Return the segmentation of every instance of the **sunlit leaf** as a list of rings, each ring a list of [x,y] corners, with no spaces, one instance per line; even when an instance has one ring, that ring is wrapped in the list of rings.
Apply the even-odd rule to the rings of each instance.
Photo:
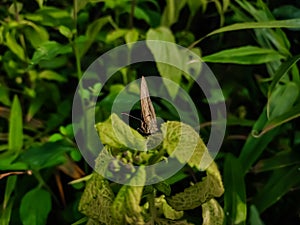
[[[202,205],[202,213],[203,221],[202,225],[223,225],[224,223],[224,212],[222,208],[216,200],[212,198],[213,199],[211,199],[203,204]]]
[[[224,63],[249,64],[261,64],[274,61],[279,60],[284,58],[284,56],[272,49],[266,49],[254,46],[242,46],[242,47],[230,49],[227,49],[207,56],[203,56],[202,58],[205,62]]]
[[[146,141],[144,137],[135,130],[131,128],[115,114],[112,114],[109,119],[108,118],[105,122],[96,124],[96,128],[98,132],[101,141],[103,145],[107,145],[118,149],[126,149],[133,148],[136,150],[145,151],[146,149]]]

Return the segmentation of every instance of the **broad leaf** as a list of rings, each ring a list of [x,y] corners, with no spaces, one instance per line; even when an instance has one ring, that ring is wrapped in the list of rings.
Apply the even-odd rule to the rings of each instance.
[[[26,193],[22,199],[20,207],[20,217],[23,225],[42,225],[46,224],[46,221],[49,213],[51,209],[51,198],[50,193],[44,190],[39,188],[35,188]]]
[[[167,202],[176,210],[188,210],[196,208],[200,206],[214,197],[220,197],[224,193],[224,189],[219,171],[214,161],[207,170],[207,175],[204,180],[193,185],[187,188],[182,192],[178,193],[170,198],[167,198]]]
[[[141,212],[140,202],[142,197],[143,190],[143,186],[136,186],[136,184],[145,183],[146,179],[146,173],[144,167],[139,167],[139,168],[127,185],[123,185],[117,195],[113,203],[112,210],[113,217],[116,225],[119,224],[121,225],[129,223],[130,224],[138,224],[143,223],[143,218]]]
[[[219,204],[215,199],[210,199],[210,200],[203,204],[202,205],[202,213],[203,221],[202,225],[223,225],[224,223],[224,212],[222,208]]]
[[[108,181],[104,179],[100,174],[94,173],[91,178],[87,183],[86,187],[80,200],[79,207],[79,211],[86,215],[90,218],[98,222],[103,223],[107,225],[115,225],[115,224],[112,218],[111,208],[114,200],[114,195],[111,189]]]

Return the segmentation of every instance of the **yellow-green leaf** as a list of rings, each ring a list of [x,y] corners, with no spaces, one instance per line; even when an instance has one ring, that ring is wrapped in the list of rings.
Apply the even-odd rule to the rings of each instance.
[[[109,182],[103,178],[103,177],[96,173],[94,173],[92,177],[88,182],[79,203],[79,211],[86,215],[90,218],[99,222],[104,223],[107,225],[115,225],[115,224],[112,218],[111,209],[114,199],[114,195],[111,189],[110,190]]]
[[[22,111],[20,103],[18,98],[15,94],[13,101],[10,115],[9,126],[9,133],[8,144],[9,150],[18,152],[22,149],[23,143],[23,126]]]
[[[202,225],[223,225],[224,221],[224,212],[222,208],[216,200],[212,198],[207,202],[202,205],[202,213],[203,221]]]

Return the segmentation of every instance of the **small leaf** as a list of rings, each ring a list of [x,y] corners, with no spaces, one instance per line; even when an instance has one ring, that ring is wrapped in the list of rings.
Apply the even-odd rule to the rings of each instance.
[[[9,150],[15,151],[18,152],[22,149],[23,143],[23,128],[22,111],[20,103],[18,98],[15,94],[13,101],[10,115],[9,126],[9,133],[8,144]]]
[[[20,207],[20,217],[23,225],[42,225],[46,224],[46,221],[49,213],[51,209],[51,198],[50,193],[44,190],[39,188],[36,188],[26,193],[22,199]]]
[[[210,199],[209,201],[203,204],[202,205],[202,213],[203,221],[202,225],[223,225],[224,221],[224,212],[222,208],[219,204],[215,199]]]
[[[92,177],[87,183],[86,187],[80,200],[79,207],[79,211],[86,215],[90,218],[98,222],[103,223],[107,225],[115,225],[115,224],[112,218],[111,208],[114,200],[114,195],[110,187],[109,182],[97,173],[93,173]]]
[[[135,130],[130,127],[124,122],[115,114],[112,114],[105,122],[96,124],[95,126],[97,130],[101,140],[102,144],[107,145],[114,148],[121,149],[131,149],[143,151],[146,151],[146,139]]]
[[[156,218],[155,221],[157,225],[195,225],[191,223],[190,224],[187,220],[183,220],[177,221],[161,218]]]
[[[143,216],[142,218],[140,203],[143,191],[143,186],[135,186],[138,184],[145,183],[146,179],[146,173],[144,167],[140,167],[137,171],[133,176],[127,185],[122,186],[115,199],[112,208],[112,212],[116,223],[121,225],[126,224],[136,224],[143,223]]]
[[[222,63],[226,63],[247,64],[261,64],[278,60],[285,58],[286,57],[280,54],[280,53],[272,49],[266,49],[254,46],[242,46],[244,47],[240,47],[231,49],[227,49],[207,56],[202,57],[203,61],[207,62]]]
[[[270,83],[268,94],[269,99],[274,90],[277,84],[282,77],[300,60],[300,55],[297,55],[293,57],[282,63],[278,69],[277,69],[271,84]]]
[[[10,32],[6,32],[5,39],[6,37],[6,44],[13,53],[22,60],[25,61],[26,59],[25,52],[23,48],[18,44],[14,35]]]
[[[193,185],[187,188],[182,192],[178,193],[170,198],[167,198],[167,202],[176,210],[188,210],[193,209],[198,207],[209,200],[214,197],[220,197],[224,192],[224,188],[222,183],[220,174],[214,161],[207,170],[207,175],[204,180]]]
[[[39,170],[45,168],[51,167],[62,164],[67,160],[65,153],[72,151],[75,148],[64,145],[62,142],[48,142],[44,144],[39,146],[31,146],[20,158],[21,161],[27,163],[30,167],[32,169]]]
[[[137,30],[136,29],[132,29],[130,30],[126,33],[125,38],[126,44],[132,43],[138,41],[139,34]]]
[[[38,74],[39,78],[49,80],[54,80],[60,82],[66,82],[67,80],[66,78],[59,74],[53,71],[49,70],[46,70],[42,71],[42,72]]]
[[[161,21],[161,25],[167,27],[171,27],[171,25],[178,21],[178,18],[181,10],[186,3],[186,0],[166,0],[166,5],[164,11],[162,15]]]
[[[166,149],[167,153],[173,157],[175,157],[180,161],[178,162],[184,163],[188,162],[189,166],[195,167],[199,170],[205,170],[210,162],[212,162],[212,159],[209,154],[207,148],[202,140],[196,132],[192,127],[186,124],[180,122],[174,121],[168,121],[160,126],[164,137],[163,144],[163,148]]]
[[[296,83],[292,82],[288,82],[283,85],[278,85],[276,89],[273,91],[271,97],[270,95],[268,106],[269,106],[268,110],[268,114],[269,120],[271,120],[282,115],[287,112],[291,110],[298,97],[299,93],[300,92],[299,87]]]
[[[57,56],[63,54],[71,53],[72,51],[72,50],[71,46],[67,45],[62,45],[54,41],[48,41],[39,46],[39,47],[34,53],[31,62],[33,64],[37,64],[42,60],[51,60]]]

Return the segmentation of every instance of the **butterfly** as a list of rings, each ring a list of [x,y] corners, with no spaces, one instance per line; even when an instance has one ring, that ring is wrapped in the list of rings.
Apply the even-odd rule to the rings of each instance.
[[[141,127],[141,131],[146,135],[148,135],[156,133],[158,130],[157,122],[156,117],[155,111],[149,95],[149,93],[146,81],[144,77],[145,76],[142,76],[141,81],[140,90],[141,112],[142,116]]]

